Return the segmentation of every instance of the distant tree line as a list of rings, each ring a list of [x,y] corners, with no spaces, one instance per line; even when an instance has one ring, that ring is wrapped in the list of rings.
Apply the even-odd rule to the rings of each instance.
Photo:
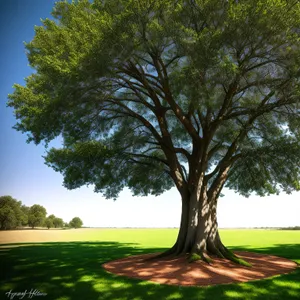
[[[46,208],[40,205],[36,204],[29,207],[23,204],[19,201],[10,196],[6,195],[7,196],[0,196],[0,230],[5,230],[14,229],[22,227],[29,227],[33,228],[37,227],[56,228],[80,228],[83,224],[82,220],[78,217],[74,217],[69,223],[63,221],[63,219],[56,216],[52,214],[47,216]]]

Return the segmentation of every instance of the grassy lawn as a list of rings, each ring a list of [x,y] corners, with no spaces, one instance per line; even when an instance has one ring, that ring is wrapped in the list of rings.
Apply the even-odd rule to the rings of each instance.
[[[173,244],[178,230],[172,229],[114,229],[100,230],[87,229],[81,230],[60,231],[56,234],[64,235],[65,241],[52,242],[0,244],[0,299],[9,299],[5,292],[22,292],[36,289],[43,293],[47,293],[47,296],[36,296],[31,299],[53,299],[60,300],[64,299],[135,300],[145,300],[149,299],[158,300],[173,300],[207,299],[211,300],[228,299],[261,299],[265,300],[272,299],[300,299],[300,268],[289,274],[253,282],[206,287],[182,287],[162,285],[139,280],[126,278],[110,274],[103,270],[101,266],[104,262],[126,256],[161,251]],[[245,250],[276,255],[288,258],[300,263],[300,231],[260,230],[223,230],[221,233],[224,243],[234,250]],[[12,299],[21,299],[16,296]],[[23,299],[29,298],[27,294]],[[12,230],[10,234],[14,234]]]

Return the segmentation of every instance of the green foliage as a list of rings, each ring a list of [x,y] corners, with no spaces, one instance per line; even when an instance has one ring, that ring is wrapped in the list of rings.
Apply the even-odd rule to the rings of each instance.
[[[21,226],[27,223],[27,217],[24,211],[26,207],[21,205],[21,201],[18,201],[10,196],[1,196],[0,199],[0,229],[3,230],[9,229],[13,229],[19,226]]]
[[[55,217],[53,214],[46,217],[46,209],[42,206],[36,204],[30,207],[23,205],[21,201],[18,201],[10,196],[0,196],[0,230],[10,229],[14,229],[18,227],[30,225],[33,228],[37,226],[44,226],[48,228],[54,227],[56,228],[65,226],[64,225],[63,219]]]
[[[49,229],[53,227],[55,227],[54,222],[55,218],[56,219],[55,215],[52,214],[50,215],[46,218],[44,222],[44,226],[48,228]]]
[[[64,225],[64,223],[62,219],[60,218],[54,218],[53,220],[53,224],[55,228],[62,228]]]
[[[60,228],[64,227],[64,223],[63,219],[59,218],[52,214],[50,215],[45,219],[45,223],[44,224],[48,229],[53,227],[56,228]]]
[[[48,218],[52,220],[54,220],[56,218],[55,215],[52,214],[47,217]]]
[[[75,217],[70,221],[69,226],[76,229],[76,228],[80,228],[83,224],[82,220],[78,217]]]
[[[70,226],[68,222],[65,222],[63,226],[65,228],[69,228]]]
[[[21,220],[21,224],[22,226],[26,226],[28,225],[28,221],[29,207],[25,206],[27,205],[22,205],[21,207],[21,211],[23,212]]]
[[[10,95],[8,105],[14,108],[18,122],[15,129],[28,134],[28,141],[47,143],[60,135],[63,139],[63,148],[50,150],[45,158],[47,164],[64,175],[64,185],[70,189],[91,184],[108,198],[116,198],[121,190],[127,185],[135,195],[158,195],[175,185],[180,189],[193,190],[201,170],[206,176],[209,187],[220,186],[225,170],[230,169],[226,185],[245,195],[255,191],[260,195],[300,189],[299,181],[300,133],[299,106],[300,84],[299,79],[300,57],[300,5],[299,1],[273,0],[229,0],[161,1],[131,0],[97,1],[57,2],[52,13],[55,20],[44,19],[43,26],[35,27],[35,36],[26,46],[29,63],[37,72],[26,78],[25,87],[16,83],[14,93]]]
[[[246,196],[255,191],[262,196],[266,193],[269,194],[279,194],[280,190],[283,190],[290,194],[294,190],[300,190],[299,182],[300,183],[299,169],[300,165],[299,146],[299,142],[292,142],[289,137],[280,138],[275,135],[269,139],[272,145],[265,143],[259,147],[255,148],[248,148],[243,151],[243,159],[239,160],[233,167],[230,172],[230,176],[232,177],[227,186],[236,189]]]
[[[47,213],[45,208],[43,206],[36,204],[35,204],[29,208],[28,221],[28,225],[32,227],[33,228],[38,226],[42,226],[44,224],[46,216]]]
[[[52,218],[47,217],[45,220],[44,225],[49,229],[53,227],[54,227],[53,220]]]

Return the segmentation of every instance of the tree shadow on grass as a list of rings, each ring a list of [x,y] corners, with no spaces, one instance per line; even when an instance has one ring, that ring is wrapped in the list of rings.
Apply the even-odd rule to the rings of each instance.
[[[146,300],[151,299],[156,300],[165,299],[170,300],[183,299],[213,299],[264,299],[300,299],[300,268],[289,274],[275,277],[268,279],[239,284],[234,284],[205,287],[183,287],[162,285],[136,279],[132,279],[111,274],[102,269],[102,264],[108,261],[127,256],[164,251],[160,248],[139,248],[138,244],[111,242],[63,242],[61,243],[33,243],[0,245],[0,299],[9,299],[7,292],[22,292],[36,289],[48,295],[33,298],[40,300],[48,299],[63,300],[83,299],[116,300]],[[242,250],[273,254],[300,261],[300,244],[296,245],[277,245],[273,247],[260,249],[250,249],[246,246],[236,247],[232,250]]]

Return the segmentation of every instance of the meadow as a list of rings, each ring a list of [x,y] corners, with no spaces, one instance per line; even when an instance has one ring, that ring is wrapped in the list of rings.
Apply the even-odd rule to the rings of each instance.
[[[45,300],[51,299],[60,300],[83,299],[116,300],[157,300],[164,299],[168,300],[237,299],[265,300],[274,299],[300,299],[300,267],[288,274],[273,277],[262,280],[243,283],[204,287],[187,287],[171,286],[117,276],[106,272],[101,265],[108,261],[127,256],[155,252],[160,252],[171,246],[176,238],[177,229],[78,229],[76,230],[32,230],[0,232],[0,299],[12,299],[13,292],[36,291],[36,294],[31,299]],[[278,230],[221,230],[221,235],[224,242],[231,250],[244,250],[281,256],[295,261],[300,264],[300,231]],[[23,299],[30,298],[28,293]],[[16,295],[13,299],[21,299]],[[37,291],[43,294],[38,295]]]

